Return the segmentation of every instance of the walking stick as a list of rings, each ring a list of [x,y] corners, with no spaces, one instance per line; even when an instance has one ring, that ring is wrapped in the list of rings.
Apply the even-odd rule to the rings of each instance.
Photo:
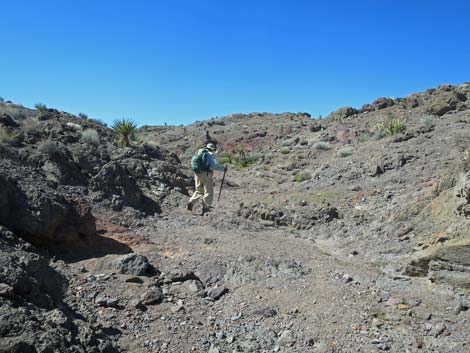
[[[219,191],[218,199],[217,202],[219,203],[221,195],[221,193],[225,177],[226,173],[226,170],[228,169],[224,168],[223,178],[222,179]]]

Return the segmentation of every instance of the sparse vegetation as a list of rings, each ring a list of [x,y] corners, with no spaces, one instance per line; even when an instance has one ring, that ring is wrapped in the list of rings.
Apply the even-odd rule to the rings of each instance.
[[[287,140],[283,140],[281,143],[281,146],[291,146],[294,142],[294,140],[292,139],[285,139]]]
[[[392,120],[387,123],[389,124],[380,123],[375,125],[374,127],[376,139],[379,139],[387,135],[387,136],[391,136],[399,133],[403,133],[406,129],[407,128],[404,120],[398,119],[392,119]]]
[[[128,118],[124,118],[122,119],[114,121],[112,127],[116,134],[117,143],[124,147],[131,147],[131,141],[135,139],[135,131],[137,127],[136,123],[132,119]]]
[[[79,112],[78,117],[84,119],[88,119],[88,115],[84,113],[80,113]]]
[[[15,137],[15,135],[10,132],[6,127],[0,125],[0,143],[9,143],[13,141]]]
[[[23,129],[26,133],[40,136],[43,132],[44,131],[39,128],[40,123],[38,119],[36,118],[30,118],[23,121],[22,126]]]
[[[314,148],[318,150],[330,150],[332,148],[331,145],[325,142],[319,142],[315,144]]]
[[[338,155],[343,158],[348,157],[352,155],[352,150],[349,148],[343,148],[338,151]]]
[[[219,164],[224,165],[228,165],[233,168],[245,168],[258,162],[263,156],[258,153],[246,153],[242,145],[239,145],[236,150],[234,155],[228,152],[224,152],[217,158]]]
[[[81,142],[96,146],[100,145],[99,144],[99,135],[97,131],[89,128],[82,131],[81,134],[80,140]]]
[[[418,129],[423,131],[426,132],[431,131],[434,127],[434,120],[433,116],[429,115],[426,115],[419,118],[418,125]]]
[[[37,103],[36,105],[35,103],[35,107],[38,111],[43,112],[47,111],[47,109],[48,109],[46,105],[41,103]]]
[[[50,155],[48,156],[60,158],[64,156],[64,152],[60,145],[49,139],[42,141],[38,144],[38,150],[45,154]]]
[[[66,125],[70,130],[75,131],[80,131],[82,130],[82,126],[76,123],[71,122],[67,122]]]
[[[307,171],[302,171],[295,175],[294,180],[297,182],[301,182],[312,179],[311,178],[311,173]]]
[[[289,154],[291,151],[289,147],[285,146],[284,146],[280,149],[280,153],[285,154]]]
[[[389,122],[388,126],[385,131],[386,131],[386,134],[390,136],[393,135],[404,132],[406,130],[406,126],[405,121],[404,121],[400,119],[393,119]]]

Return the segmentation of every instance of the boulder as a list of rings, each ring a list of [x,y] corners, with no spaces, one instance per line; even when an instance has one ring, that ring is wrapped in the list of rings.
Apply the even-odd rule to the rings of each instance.
[[[19,127],[19,125],[14,121],[12,117],[6,114],[1,114],[0,117],[0,125],[2,125],[6,127],[15,128]]]
[[[96,230],[95,221],[88,203],[77,197],[64,197],[52,183],[41,179],[38,175],[32,174],[23,169],[22,173],[14,167],[9,168],[8,177],[0,162],[0,211],[0,223],[21,235],[34,244],[52,244],[57,245],[74,242],[95,234]]]
[[[121,256],[117,259],[115,264],[116,268],[119,272],[119,273],[132,275],[139,276],[150,275],[156,272],[155,270],[146,257],[135,253],[125,255]]]
[[[451,91],[446,91],[440,93],[433,96],[431,104],[429,108],[429,112],[434,115],[441,116],[448,112],[456,110],[460,110],[466,107],[464,103],[467,99],[465,95]]]
[[[141,301],[143,305],[153,305],[158,304],[163,300],[164,296],[162,291],[160,287],[154,286],[152,287],[151,287],[145,292],[141,295]]]

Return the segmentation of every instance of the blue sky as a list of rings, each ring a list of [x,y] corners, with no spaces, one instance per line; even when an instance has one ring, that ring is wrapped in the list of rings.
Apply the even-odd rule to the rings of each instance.
[[[140,124],[183,124],[237,112],[310,112],[313,116],[326,115],[341,106],[350,105],[358,107],[380,96],[402,97],[444,83],[459,84],[470,80],[470,1],[397,0],[367,1],[236,0],[94,1],[77,0],[1,1],[0,97],[31,107],[40,102],[48,106],[74,113],[82,112],[109,123],[117,118],[130,117]]]

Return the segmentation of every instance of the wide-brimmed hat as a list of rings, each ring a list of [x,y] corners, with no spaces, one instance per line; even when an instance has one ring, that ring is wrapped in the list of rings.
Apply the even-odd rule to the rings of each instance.
[[[217,149],[216,145],[212,143],[208,143],[206,147],[207,149],[212,151],[216,151]]]

